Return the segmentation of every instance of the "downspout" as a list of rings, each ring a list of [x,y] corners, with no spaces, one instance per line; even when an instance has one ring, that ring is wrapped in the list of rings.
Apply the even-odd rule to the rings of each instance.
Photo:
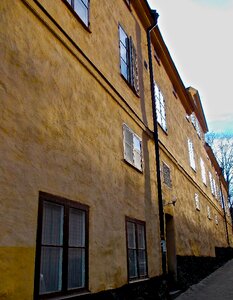
[[[219,181],[219,185],[220,187],[221,197],[222,205],[224,213],[224,217],[226,229],[226,237],[228,246],[230,246],[229,237],[227,222],[226,214],[225,205],[223,194],[222,189],[222,185],[220,180],[220,176],[218,177]]]
[[[164,218],[163,204],[162,193],[162,189],[160,171],[160,158],[159,149],[158,128],[157,117],[156,106],[155,95],[154,84],[153,65],[152,61],[151,40],[151,35],[150,37],[151,32],[154,28],[158,26],[157,19],[158,21],[158,14],[155,10],[151,10],[154,18],[154,24],[151,25],[147,30],[148,53],[149,63],[150,80],[151,94],[152,107],[153,115],[153,126],[154,132],[153,134],[155,146],[156,167],[157,183],[157,189],[159,209],[160,231],[161,248],[162,258],[162,271],[164,276],[166,273],[166,248]]]

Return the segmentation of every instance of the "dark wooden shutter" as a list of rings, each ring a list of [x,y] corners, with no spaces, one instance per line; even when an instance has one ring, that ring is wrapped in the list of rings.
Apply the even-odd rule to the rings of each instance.
[[[138,63],[136,49],[134,45],[131,36],[129,40],[130,46],[130,83],[131,85],[134,89],[139,96],[139,80]]]

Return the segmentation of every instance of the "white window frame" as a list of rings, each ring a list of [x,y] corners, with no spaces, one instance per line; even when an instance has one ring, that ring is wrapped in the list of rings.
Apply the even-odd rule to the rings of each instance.
[[[124,159],[129,163],[139,170],[142,171],[143,169],[143,163],[142,144],[142,139],[136,134],[125,124],[123,124],[123,135],[124,143],[123,141],[124,149]],[[126,136],[126,132],[127,132],[132,135],[132,142],[131,144],[127,141]],[[132,161],[127,155],[127,147],[131,149]],[[140,157],[140,167],[136,162],[135,156],[139,155]],[[137,147],[135,147],[135,141],[139,142],[140,146],[140,150],[137,149]]]
[[[194,148],[193,143],[191,139],[188,139],[188,149],[189,155],[190,165],[193,170],[196,171],[196,166],[195,159]]]
[[[206,175],[206,171],[204,162],[202,158],[200,158],[200,162],[201,172],[202,180],[205,185],[207,185]]]
[[[165,102],[163,94],[160,89],[156,82],[155,83],[154,81],[155,102],[156,100],[155,106],[156,104],[157,121],[165,132],[167,132],[167,128],[166,113],[166,109]]]
[[[215,224],[218,225],[219,224],[218,219],[218,217],[215,213]]]
[[[200,211],[200,203],[199,196],[196,192],[194,196],[195,206],[196,210]]]
[[[213,176],[211,172],[209,170],[209,178],[211,191],[212,195],[215,195],[214,184],[213,180]]]

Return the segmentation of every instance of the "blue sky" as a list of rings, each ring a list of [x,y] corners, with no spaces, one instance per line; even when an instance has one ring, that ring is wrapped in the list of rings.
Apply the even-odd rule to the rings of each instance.
[[[198,90],[201,98],[209,129],[209,131],[221,132],[231,132],[233,135],[233,97],[232,93],[233,81],[233,0],[178,0],[174,1],[168,0],[147,0],[152,8],[157,10],[159,14],[159,27],[175,64],[186,87],[192,86]]]

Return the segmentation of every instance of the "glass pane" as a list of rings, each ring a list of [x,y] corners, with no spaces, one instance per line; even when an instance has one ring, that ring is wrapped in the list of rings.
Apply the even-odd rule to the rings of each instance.
[[[139,269],[139,275],[141,276],[145,276],[147,275],[147,271],[146,256],[145,250],[139,250],[138,253]]]
[[[131,222],[127,222],[127,232],[128,244],[128,248],[136,248],[136,244],[135,231],[135,224]]]
[[[141,152],[141,143],[139,139],[139,138],[134,135],[133,138],[134,149],[135,149],[139,152]]]
[[[87,8],[88,6],[88,0],[81,0],[84,4]]]
[[[144,227],[143,225],[139,225],[138,223],[137,227],[137,231],[138,245],[138,249],[145,249],[145,236]]]
[[[129,267],[129,278],[133,278],[138,277],[137,265],[136,250],[130,250],[128,251]]]
[[[124,62],[125,61],[121,59],[121,73],[125,78],[128,82],[129,78],[129,71],[128,73],[129,69],[128,71],[128,65]]]
[[[128,38],[126,34],[122,28],[123,27],[119,27],[119,30],[120,40],[123,44],[125,47],[126,49],[127,45],[127,40]]]
[[[40,278],[40,294],[41,294],[60,291],[62,287],[62,248],[58,247],[42,247],[41,252]]]
[[[69,219],[69,246],[84,247],[85,245],[85,212],[78,209],[71,208],[70,210]]]
[[[133,163],[133,151],[132,147],[127,144],[125,144],[125,159],[131,163]]]
[[[120,55],[121,59],[123,59],[125,63],[129,62],[127,60],[127,50],[123,44],[121,42],[120,45]]]
[[[74,249],[69,249],[68,260],[68,289],[78,288],[85,287],[85,251],[86,250],[82,249],[72,248]]]
[[[58,246],[62,245],[63,241],[63,220],[64,210],[63,206],[48,202],[44,202],[43,205],[43,213],[42,234],[42,244],[45,245],[58,245]]]
[[[87,8],[81,0],[74,0],[74,9],[81,19],[87,26],[88,24],[88,10]]]
[[[134,163],[135,167],[136,167],[141,170],[142,166],[141,159],[141,154],[136,151],[134,151]]]

